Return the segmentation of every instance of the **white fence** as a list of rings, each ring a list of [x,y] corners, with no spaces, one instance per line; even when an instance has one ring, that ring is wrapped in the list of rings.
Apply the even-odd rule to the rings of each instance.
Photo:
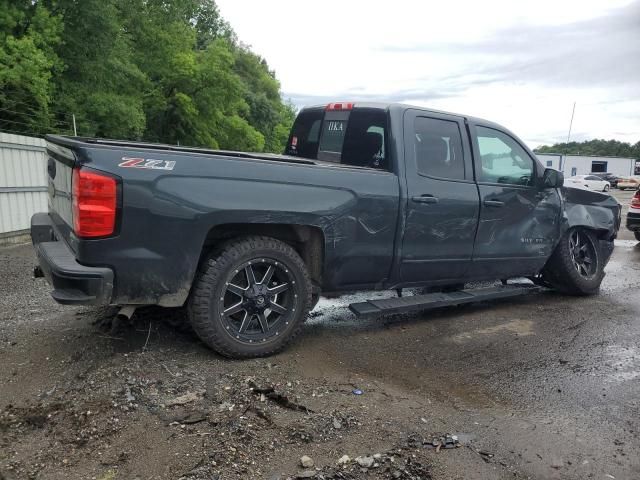
[[[8,134],[0,132],[0,243],[10,243],[12,239],[24,238],[24,234],[28,233],[31,217],[34,213],[47,210],[47,196],[46,159],[45,140],[38,138]]]

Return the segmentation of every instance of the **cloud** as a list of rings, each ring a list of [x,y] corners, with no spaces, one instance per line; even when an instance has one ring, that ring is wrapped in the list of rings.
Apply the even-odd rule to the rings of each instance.
[[[640,137],[640,0],[482,0],[450,0],[438,3],[397,0],[391,4],[367,0],[326,0],[321,4],[284,0],[276,2],[256,2],[252,0],[218,0],[222,13],[231,23],[241,39],[254,46],[268,61],[281,81],[283,93],[299,107],[344,100],[401,102],[486,118],[502,124],[521,135],[530,146],[566,139],[573,102],[577,102],[572,138],[614,138],[635,143]],[[265,22],[264,18],[277,18],[277,22]]]
[[[392,44],[377,48],[380,53],[408,54],[412,55],[433,54],[464,58],[468,60],[455,76],[460,86],[478,85],[478,83],[519,82],[565,87],[621,87],[628,91],[640,92],[640,0],[626,6],[612,10],[603,16],[568,24],[554,25],[520,25],[494,31],[486,38],[470,42],[450,42],[408,45]],[[443,81],[450,80],[444,76]]]

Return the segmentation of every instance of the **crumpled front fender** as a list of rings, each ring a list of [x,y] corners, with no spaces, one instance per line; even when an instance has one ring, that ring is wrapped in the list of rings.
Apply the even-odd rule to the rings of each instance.
[[[596,230],[600,239],[611,241],[616,237],[620,225],[621,205],[614,198],[607,194],[579,189],[562,187],[560,191],[563,201],[563,216],[561,224],[561,234],[571,228],[579,226]]]

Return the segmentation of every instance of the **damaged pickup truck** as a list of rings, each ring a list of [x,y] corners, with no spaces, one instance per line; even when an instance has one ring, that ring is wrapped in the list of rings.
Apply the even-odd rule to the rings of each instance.
[[[544,168],[523,142],[507,129],[485,120],[398,104],[334,103],[302,110],[294,123],[284,155],[219,151],[185,147],[48,135],[49,211],[32,217],[31,233],[40,266],[36,268],[53,286],[52,298],[63,304],[108,304],[129,307],[152,305],[187,308],[192,327],[205,344],[223,355],[240,358],[269,355],[283,348],[297,334],[322,292],[393,289],[428,286],[432,293],[350,305],[357,314],[397,312],[519,294],[522,289],[506,282],[518,276],[571,295],[585,295],[597,293],[620,225],[620,205],[607,194],[564,188],[562,173]],[[501,279],[505,285],[477,291],[463,289],[465,283]]]

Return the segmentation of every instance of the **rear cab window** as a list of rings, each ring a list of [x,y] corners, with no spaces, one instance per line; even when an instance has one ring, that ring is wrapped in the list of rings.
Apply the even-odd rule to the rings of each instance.
[[[378,108],[331,108],[332,104],[325,108],[312,108],[303,110],[296,119],[284,154],[335,163],[382,170],[390,170],[387,145],[388,139],[388,116],[386,110]]]

